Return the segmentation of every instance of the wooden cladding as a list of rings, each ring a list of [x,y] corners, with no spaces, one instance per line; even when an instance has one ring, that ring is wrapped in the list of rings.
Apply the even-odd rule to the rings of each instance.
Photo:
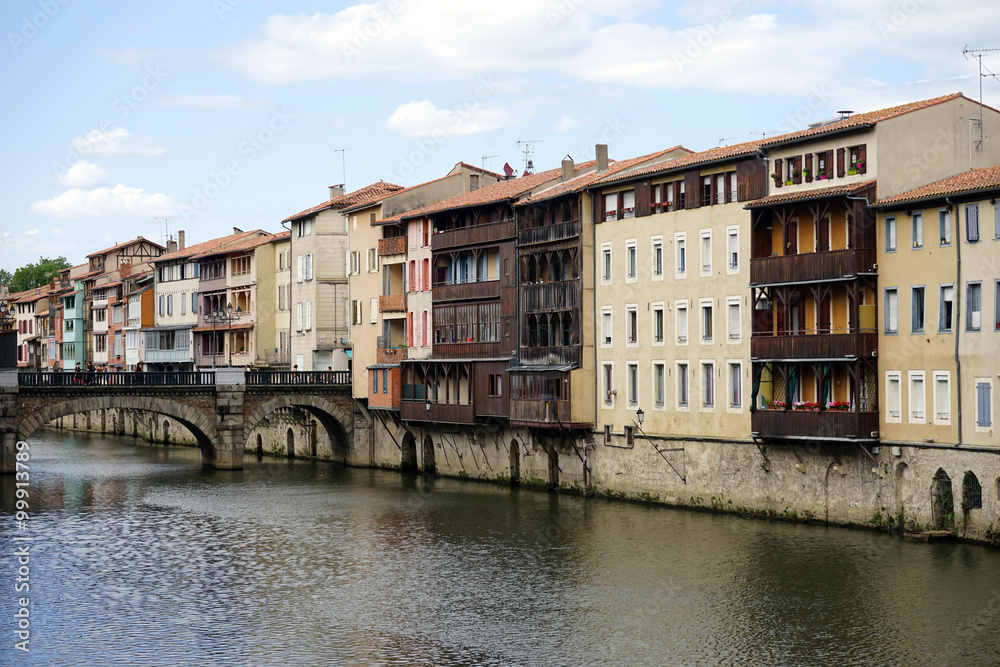
[[[635,217],[649,216],[652,212],[652,189],[650,180],[646,179],[635,184]]]
[[[765,334],[754,333],[751,339],[751,354],[754,358],[763,360],[780,359],[822,359],[856,357],[872,357],[878,346],[878,333],[811,334],[774,336]]]
[[[698,194],[700,190],[701,177],[699,170],[693,170],[684,173],[684,184],[686,195],[685,209],[695,209],[701,207],[701,202]]]
[[[740,161],[736,164],[737,186],[737,200],[740,202],[757,200],[765,197],[767,193],[766,170],[766,162],[755,158]]]
[[[876,261],[876,249],[851,249],[780,256],[752,258],[750,264],[750,282],[754,285],[768,285],[788,283],[800,283],[825,280],[847,279],[862,273],[874,272]]]
[[[379,256],[383,256],[401,254],[405,254],[407,250],[407,236],[398,236],[396,237],[378,239],[378,252]]]
[[[499,298],[501,289],[501,282],[496,280],[468,283],[439,285],[433,286],[433,299],[435,303],[441,302],[493,298]]]
[[[822,440],[873,441],[878,440],[879,422],[879,415],[878,411],[864,412],[836,411],[827,410],[818,412],[798,410],[755,410],[751,417],[751,429],[756,437],[768,439],[815,439],[819,436]]]
[[[532,228],[520,230],[518,236],[518,243],[519,247],[551,242],[574,238],[580,236],[581,224],[580,219],[550,226]],[[637,198],[637,211],[640,205]]]
[[[378,299],[379,312],[383,313],[388,312],[405,312],[407,305],[407,294],[397,294],[395,295],[380,295]]]
[[[515,237],[515,225],[513,220],[479,225],[455,229],[434,234],[432,240],[432,249],[436,251],[448,248],[494,243]]]

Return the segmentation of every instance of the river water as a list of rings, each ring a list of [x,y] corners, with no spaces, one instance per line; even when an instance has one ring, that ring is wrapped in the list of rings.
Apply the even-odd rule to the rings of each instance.
[[[135,440],[44,431],[30,441],[30,517],[27,531],[16,529],[13,477],[4,476],[0,611],[4,619],[0,664],[45,665],[1000,665],[1000,553],[976,546],[913,544],[871,532],[773,522],[548,494],[457,480],[431,480],[384,471],[346,469],[323,463],[249,458],[245,471],[203,471],[198,450],[149,446]],[[30,592],[16,594],[15,536],[30,536]],[[14,649],[17,598],[30,596],[30,653]]]

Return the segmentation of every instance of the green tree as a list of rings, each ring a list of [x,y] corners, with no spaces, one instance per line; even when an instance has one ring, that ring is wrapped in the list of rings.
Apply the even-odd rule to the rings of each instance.
[[[17,269],[14,273],[9,288],[11,292],[19,292],[48,284],[59,271],[70,266],[65,256],[54,259],[40,257],[38,263],[30,263]]]
[[[0,286],[4,285],[8,285],[12,282],[13,278],[11,273],[5,269],[0,269]]]

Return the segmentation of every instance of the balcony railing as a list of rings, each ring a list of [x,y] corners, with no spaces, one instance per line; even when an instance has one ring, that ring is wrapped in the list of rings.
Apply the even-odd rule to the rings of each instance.
[[[579,236],[581,232],[581,222],[576,220],[555,225],[551,225],[528,229],[521,230],[518,235],[518,246],[525,246],[562,240]]]
[[[407,301],[406,294],[396,294],[392,295],[379,295],[379,313],[390,312],[405,312],[407,307]]]
[[[768,285],[788,283],[798,283],[856,277],[859,273],[875,272],[876,263],[876,249],[846,249],[840,250],[756,258],[752,258],[750,269],[752,285]]]
[[[377,247],[379,256],[384,256],[402,254],[407,253],[407,236],[394,237],[378,239],[378,243]]]
[[[403,400],[400,405],[400,416],[402,420],[421,421],[431,421],[437,423],[472,424],[476,422],[474,407],[471,403],[460,404],[456,403],[427,403],[423,401],[418,402]]]
[[[520,291],[520,307],[522,312],[548,312],[579,307],[581,291],[579,281],[573,280],[552,282],[530,283],[523,284]]]
[[[245,373],[246,382],[247,386],[304,385],[322,385],[351,386],[351,371],[272,371],[260,370]]]
[[[520,364],[527,366],[568,365],[574,365],[579,366],[581,362],[581,348],[577,346],[557,346],[555,347],[520,347],[518,354]]]
[[[491,298],[498,298],[500,294],[500,282],[498,279],[486,281],[461,283],[437,283],[433,288],[432,298],[434,302]]]
[[[191,353],[187,347],[182,349],[164,350],[153,350],[147,349],[145,353],[145,359],[147,363],[180,363],[193,361]]]
[[[407,359],[407,348],[390,348],[388,349],[377,349],[376,354],[376,363],[383,364],[398,364],[403,360]]]
[[[751,355],[758,359],[818,359],[874,356],[878,346],[878,335],[874,332],[818,334],[808,333],[797,335],[776,335],[754,332],[751,341]]]
[[[803,410],[757,410],[752,413],[751,424],[753,435],[760,438],[787,439],[806,439],[818,441],[834,440],[853,441],[877,441],[879,436],[879,415],[877,411],[861,412],[826,410],[821,411]]]
[[[504,221],[477,225],[440,232],[432,236],[432,250],[436,251],[447,248],[496,243],[512,238],[515,234],[515,228],[513,218]]]
[[[215,372],[45,372],[43,373],[19,373],[18,384],[22,387],[92,387],[97,386],[112,387],[159,386],[203,386],[215,384]]]
[[[512,423],[538,425],[550,425],[555,427],[568,425],[571,419],[571,405],[569,400],[543,399],[524,400],[510,399],[510,419]]]

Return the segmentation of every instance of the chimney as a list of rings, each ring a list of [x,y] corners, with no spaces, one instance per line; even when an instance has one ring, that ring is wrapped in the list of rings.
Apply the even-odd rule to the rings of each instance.
[[[596,167],[598,172],[606,172],[609,166],[608,161],[608,148],[607,144],[597,144],[595,147]]]
[[[564,182],[572,179],[574,176],[575,165],[572,156],[566,155],[563,159],[561,164],[562,168],[562,181]]]
[[[344,184],[335,185],[329,186],[329,197],[331,200],[344,195]]]
[[[186,245],[185,234],[185,230],[178,230],[178,249],[181,250],[185,249]]]
[[[178,250],[178,246],[177,242],[172,238],[168,238],[166,245],[166,254],[172,253]]]

